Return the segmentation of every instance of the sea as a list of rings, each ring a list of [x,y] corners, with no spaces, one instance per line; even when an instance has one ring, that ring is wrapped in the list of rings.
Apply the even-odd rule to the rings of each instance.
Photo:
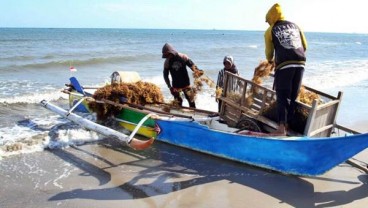
[[[264,50],[264,31],[206,30],[150,29],[81,29],[47,28],[0,28],[0,159],[20,154],[29,154],[47,149],[60,148],[67,148],[71,145],[78,145],[99,140],[102,136],[84,129],[43,108],[39,102],[45,100],[67,109],[68,105],[67,95],[61,92],[72,76],[76,77],[82,85],[95,87],[102,86],[110,82],[112,73],[116,71],[137,71],[143,81],[151,82],[160,87],[167,102],[172,98],[164,82],[162,74],[164,61],[161,57],[162,46],[166,43],[172,44],[179,52],[187,54],[199,68],[203,70],[208,77],[216,82],[218,71],[223,67],[222,63],[224,55],[232,55],[242,77],[251,79],[256,66],[265,59]],[[350,128],[368,132],[368,34],[352,34],[305,32],[308,43],[306,68],[302,84],[336,96],[339,91],[343,92],[343,100],[338,113],[337,123]],[[197,108],[216,111],[217,107],[214,96],[214,89],[207,87],[196,96]]]

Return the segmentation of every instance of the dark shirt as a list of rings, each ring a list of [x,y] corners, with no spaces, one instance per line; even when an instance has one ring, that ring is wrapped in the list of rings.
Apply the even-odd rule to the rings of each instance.
[[[190,81],[188,73],[186,66],[187,66],[191,68],[194,64],[193,62],[188,56],[184,54],[178,53],[178,55],[171,57],[173,58],[167,59],[165,60],[163,74],[165,82],[170,89],[170,87],[179,88],[184,88],[188,86],[190,86]],[[172,80],[172,84],[170,84],[169,73],[171,76]]]
[[[278,69],[284,66],[292,64],[304,65],[306,60],[305,51],[304,47],[302,42],[301,31],[297,25],[291,22],[284,20],[278,20],[274,25],[272,29],[272,40],[274,45],[275,51],[275,62]]]

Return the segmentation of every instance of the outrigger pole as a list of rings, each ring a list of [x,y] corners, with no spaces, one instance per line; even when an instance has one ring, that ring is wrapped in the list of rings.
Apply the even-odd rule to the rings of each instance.
[[[136,150],[142,150],[147,148],[151,146],[154,140],[154,138],[147,140],[141,140],[134,138],[135,134],[140,127],[140,125],[137,125],[136,129],[129,136],[105,126],[103,126],[91,121],[71,112],[73,108],[69,111],[59,107],[45,100],[42,100],[41,103],[42,106],[51,111],[58,114],[63,117],[89,130],[94,131],[101,134],[111,138],[115,138],[124,142],[128,146]],[[149,114],[141,120],[141,124],[150,117],[153,115]]]

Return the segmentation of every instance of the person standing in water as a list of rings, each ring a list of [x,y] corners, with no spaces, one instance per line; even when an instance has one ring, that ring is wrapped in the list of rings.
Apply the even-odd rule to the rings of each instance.
[[[203,71],[198,69],[191,59],[185,54],[180,53],[176,51],[172,45],[166,42],[162,49],[162,58],[165,58],[164,66],[163,75],[165,82],[171,93],[174,97],[175,100],[181,107],[183,100],[179,92],[183,92],[185,97],[189,104],[189,107],[196,108],[193,91],[190,85],[190,80],[187,69],[187,65],[194,73],[198,73],[203,74]],[[169,73],[171,76],[171,81],[170,83]]]
[[[224,57],[223,62],[224,68],[219,71],[217,80],[216,89],[222,88],[221,89],[221,91],[224,87],[224,80],[225,72],[229,72],[234,74],[239,75],[238,70],[234,62],[234,58],[232,56],[228,55]],[[216,101],[218,102],[218,112],[220,112],[222,103],[222,101],[217,98],[216,97]]]

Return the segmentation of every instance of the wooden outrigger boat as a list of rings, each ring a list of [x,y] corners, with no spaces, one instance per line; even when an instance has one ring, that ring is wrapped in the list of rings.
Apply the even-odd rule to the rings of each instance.
[[[300,103],[298,107],[308,111],[309,115],[302,132],[289,131],[287,136],[278,136],[267,133],[277,128],[277,124],[260,113],[275,100],[275,92],[236,75],[226,74],[224,93],[222,98],[223,104],[220,113],[197,109],[171,106],[164,103],[145,105],[134,105],[127,103],[117,103],[107,100],[101,100],[95,101],[108,105],[114,105],[121,108],[121,112],[114,117],[122,126],[133,132],[168,143],[212,155],[287,174],[313,176],[322,174],[359,153],[368,147],[368,134],[363,134],[336,124],[336,117],[342,96],[342,92],[336,97],[308,88],[317,93],[325,100],[324,104],[319,104],[316,100],[311,107]],[[83,91],[82,86],[77,89],[68,92],[72,109],[86,101],[81,99],[88,97]],[[149,146],[153,140],[138,142],[142,146],[135,149],[143,149]],[[138,123],[146,129],[141,131],[137,130]],[[88,106],[84,105],[80,110],[88,110]],[[337,131],[345,133],[338,136]],[[253,102],[248,102],[251,95]],[[256,128],[263,132],[255,132]]]

